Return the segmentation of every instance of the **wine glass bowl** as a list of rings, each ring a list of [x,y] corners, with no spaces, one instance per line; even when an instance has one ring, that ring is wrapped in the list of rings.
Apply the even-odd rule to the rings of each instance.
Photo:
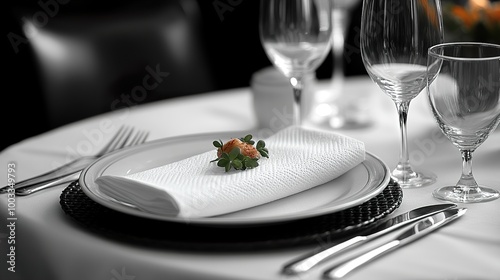
[[[472,154],[488,137],[500,122],[500,45],[481,43],[466,43],[447,43],[434,46],[429,49],[427,87],[428,97],[434,117],[443,133],[460,151],[462,155],[462,174],[456,185],[438,188],[433,192],[433,196],[442,200],[464,203],[481,202],[496,199],[500,196],[498,191],[490,188],[478,185],[472,173]]]
[[[301,99],[304,77],[317,69],[325,59],[331,47],[332,24],[331,19],[331,5],[330,0],[261,0],[260,6],[259,29],[261,42],[268,57],[271,61],[290,81],[293,88],[294,100],[294,124],[302,125],[301,107]]]
[[[363,0],[361,26],[360,43],[362,60],[369,76],[395,103],[399,118],[401,141],[400,159],[391,176],[404,188],[422,187],[432,184],[436,181],[436,176],[431,173],[418,172],[413,169],[410,163],[407,141],[407,119],[410,102],[425,89],[427,73],[427,54],[430,47],[443,42],[443,28],[440,4],[440,0],[414,0],[410,1],[390,0]]]

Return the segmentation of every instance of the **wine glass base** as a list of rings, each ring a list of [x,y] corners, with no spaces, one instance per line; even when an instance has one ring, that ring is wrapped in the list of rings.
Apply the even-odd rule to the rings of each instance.
[[[436,182],[437,176],[429,172],[413,172],[410,174],[402,174],[396,170],[392,173],[391,177],[399,184],[401,188],[416,188],[425,187],[433,184]]]
[[[335,129],[359,129],[368,127],[372,125],[372,121],[364,119],[360,118],[358,119],[350,117],[348,118],[344,116],[338,115],[331,117],[328,122],[329,127]]]
[[[366,128],[372,126],[373,124],[372,118],[366,115],[361,112],[351,112],[351,114],[347,114],[344,112],[340,111],[337,105],[323,103],[319,105],[308,115],[307,120],[308,122],[317,127],[328,129],[343,129],[345,130]]]
[[[437,189],[433,191],[432,196],[440,200],[448,201],[458,203],[477,203],[491,201],[500,198],[500,192],[494,189],[482,186],[477,187],[473,188],[461,188],[454,186],[446,186]]]

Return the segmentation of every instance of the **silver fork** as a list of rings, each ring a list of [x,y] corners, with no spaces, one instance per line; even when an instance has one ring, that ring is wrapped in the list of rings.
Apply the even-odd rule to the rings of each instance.
[[[96,154],[92,156],[81,157],[58,168],[48,172],[26,180],[16,183],[13,187],[7,186],[1,188],[0,193],[7,193],[11,187],[15,190],[16,195],[28,195],[38,191],[69,182],[73,181],[78,179],[83,169],[84,169],[93,162],[104,155],[122,148],[128,147],[144,143],[148,137],[148,133],[143,131],[134,132],[134,129],[122,126],[103,148]]]

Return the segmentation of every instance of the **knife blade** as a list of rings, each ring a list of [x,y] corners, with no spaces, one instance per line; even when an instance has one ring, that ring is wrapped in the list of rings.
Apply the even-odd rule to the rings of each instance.
[[[445,225],[461,216],[466,212],[467,208],[461,208],[459,209],[449,209],[420,220],[416,222],[393,240],[386,243],[359,256],[350,259],[325,270],[323,274],[323,279],[340,279],[358,267],[371,261],[377,257],[387,253],[416,240]]]
[[[308,271],[317,265],[329,259],[339,252],[347,250],[366,242],[377,238],[385,234],[402,227],[410,223],[437,213],[444,210],[453,208],[458,206],[455,204],[445,203],[443,204],[437,204],[420,207],[394,217],[387,220],[376,226],[369,235],[363,235],[354,237],[339,244],[322,249],[316,250],[312,252],[301,256],[285,264],[282,269],[282,273],[288,275],[295,275],[307,272]]]

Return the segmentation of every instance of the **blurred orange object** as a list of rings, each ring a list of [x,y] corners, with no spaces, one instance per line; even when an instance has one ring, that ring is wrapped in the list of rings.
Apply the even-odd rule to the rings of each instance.
[[[498,3],[493,4],[492,3],[490,8],[485,10],[485,14],[489,23],[500,25],[500,2],[496,2]]]
[[[500,43],[500,2],[493,3],[488,0],[470,0],[465,4],[456,4],[454,1],[448,0],[443,3],[443,11],[445,30],[445,37],[449,35],[452,40],[467,41],[480,41],[494,43]]]
[[[470,29],[471,28],[478,22],[480,18],[480,13],[476,10],[466,9],[465,7],[461,6],[454,6],[452,9],[452,13],[458,18],[462,21],[465,26]]]

